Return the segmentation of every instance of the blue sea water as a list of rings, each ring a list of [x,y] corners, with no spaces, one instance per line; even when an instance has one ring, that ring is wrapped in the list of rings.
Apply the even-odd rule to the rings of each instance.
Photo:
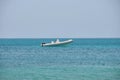
[[[39,45],[43,42],[49,42],[56,39],[52,38],[52,39],[47,38],[43,38],[41,39],[0,39],[0,80],[120,80],[120,38],[115,38],[103,39],[105,38],[94,39],[84,38],[86,39],[77,38],[73,38],[73,43],[64,46],[50,47],[42,47]],[[60,40],[66,40],[65,38],[61,38]]]

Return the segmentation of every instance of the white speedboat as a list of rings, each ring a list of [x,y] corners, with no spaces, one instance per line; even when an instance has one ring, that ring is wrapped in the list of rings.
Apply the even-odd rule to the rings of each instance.
[[[74,41],[71,39],[64,41],[59,41],[59,39],[58,39],[54,42],[55,41],[51,41],[51,43],[43,43],[41,44],[42,48],[44,46],[56,46],[68,44]]]

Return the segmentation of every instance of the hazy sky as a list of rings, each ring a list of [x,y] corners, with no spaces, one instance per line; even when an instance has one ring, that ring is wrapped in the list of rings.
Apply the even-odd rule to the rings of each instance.
[[[0,0],[0,38],[52,38],[67,37],[67,38],[71,37],[82,38],[104,38],[119,37],[120,39],[120,0]]]

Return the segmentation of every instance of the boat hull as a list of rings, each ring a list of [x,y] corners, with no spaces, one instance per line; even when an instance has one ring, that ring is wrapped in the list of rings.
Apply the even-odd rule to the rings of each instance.
[[[50,43],[42,44],[42,46],[56,46],[65,45],[70,43],[74,41],[72,40],[68,40],[66,41],[65,41],[57,43]]]

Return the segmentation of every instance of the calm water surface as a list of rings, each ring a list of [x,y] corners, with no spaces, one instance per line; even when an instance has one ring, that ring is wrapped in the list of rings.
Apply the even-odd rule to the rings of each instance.
[[[40,43],[45,42],[51,42],[49,41],[54,40],[56,39],[51,39],[47,38],[49,39],[0,39],[0,80],[120,80],[120,39],[79,39],[73,38],[74,42],[70,44],[65,46],[51,47],[42,47],[41,48]],[[59,39],[62,40],[67,40],[65,39]]]

